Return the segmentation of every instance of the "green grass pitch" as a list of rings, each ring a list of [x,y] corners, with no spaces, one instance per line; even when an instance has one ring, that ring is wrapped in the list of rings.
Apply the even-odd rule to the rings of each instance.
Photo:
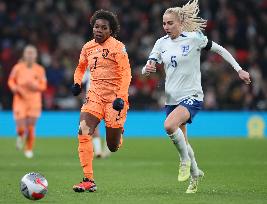
[[[42,203],[77,203],[100,204],[104,203],[125,204],[166,204],[178,203],[185,204],[227,204],[241,204],[250,203],[254,204],[267,203],[267,139],[191,139],[190,142],[194,149],[200,167],[205,173],[205,177],[199,185],[199,192],[192,195],[184,194],[189,182],[178,183],[177,179],[178,165],[177,152],[171,142],[166,138],[125,138],[123,147],[109,158],[105,159],[94,159],[95,178],[98,188],[96,193],[76,193],[72,191],[72,185],[80,181],[82,177],[82,173],[79,163],[77,151],[77,140],[73,138],[38,138],[36,142],[35,158],[27,160],[22,153],[15,150],[15,138],[0,138],[0,203],[33,203],[21,194],[19,188],[20,179],[25,174],[33,171],[42,173],[49,180],[48,193],[45,198],[35,202]]]

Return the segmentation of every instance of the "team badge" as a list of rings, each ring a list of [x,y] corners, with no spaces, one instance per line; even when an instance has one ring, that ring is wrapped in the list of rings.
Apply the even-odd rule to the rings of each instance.
[[[103,50],[102,54],[103,58],[107,58],[108,54],[109,54],[109,50],[107,49],[103,49]]]
[[[181,46],[182,56],[187,56],[190,50],[190,49],[189,45],[183,45]]]

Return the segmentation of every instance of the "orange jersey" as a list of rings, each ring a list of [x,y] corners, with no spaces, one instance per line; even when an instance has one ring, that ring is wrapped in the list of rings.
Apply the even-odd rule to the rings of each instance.
[[[94,39],[88,42],[84,45],[80,54],[79,63],[75,71],[74,76],[74,83],[81,84],[82,79],[87,67],[90,71],[90,87],[89,91],[93,92],[100,96],[103,100],[109,102],[113,101],[117,97],[122,98],[127,101],[128,99],[128,91],[131,79],[131,70],[127,53],[126,52],[124,44],[112,37],[109,37],[103,44],[96,43]]]
[[[44,68],[40,65],[36,63],[31,66],[33,67],[29,68],[28,68],[25,62],[18,62],[13,68],[9,77],[8,82],[9,87],[14,93],[13,101],[13,105],[18,104],[30,104],[33,106],[41,106],[41,92],[45,90],[47,85],[46,77]]]

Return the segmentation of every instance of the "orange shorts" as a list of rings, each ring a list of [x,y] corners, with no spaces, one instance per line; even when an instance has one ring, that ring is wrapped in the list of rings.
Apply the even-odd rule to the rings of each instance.
[[[122,128],[126,120],[127,112],[129,107],[128,102],[125,102],[124,109],[119,113],[118,111],[114,110],[112,106],[112,102],[103,102],[100,97],[96,94],[92,92],[89,92],[85,102],[81,108],[81,112],[86,112],[91,114],[95,116],[100,120],[104,119],[106,126],[106,127],[117,128]]]
[[[31,117],[38,118],[40,116],[41,112],[41,106],[35,105],[37,104],[32,104],[28,102],[27,103],[23,102],[15,102],[17,103],[13,103],[13,113],[15,120],[23,119],[27,117]]]

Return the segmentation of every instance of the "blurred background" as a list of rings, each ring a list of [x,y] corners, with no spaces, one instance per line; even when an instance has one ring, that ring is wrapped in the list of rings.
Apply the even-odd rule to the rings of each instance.
[[[156,40],[165,34],[162,28],[162,15],[167,7],[180,6],[187,2],[183,0],[144,0],[140,1],[128,0],[77,0],[73,1],[69,0],[41,0],[7,1],[0,0],[0,80],[1,84],[0,91],[0,109],[5,110],[11,110],[12,102],[12,94],[7,85],[7,79],[12,67],[21,56],[23,47],[29,43],[36,45],[39,53],[39,62],[45,67],[48,81],[48,88],[44,93],[44,110],[59,110],[63,111],[78,110],[81,106],[84,94],[79,98],[71,96],[70,87],[73,82],[73,74],[78,62],[79,55],[83,44],[91,39],[92,33],[89,19],[97,9],[109,9],[117,14],[121,25],[121,29],[118,39],[125,43],[129,56],[133,76],[129,92],[130,104],[131,111],[139,110],[154,111],[162,110],[164,106],[164,71],[159,69],[157,73],[147,77],[141,76],[141,69],[145,64],[148,56]],[[200,16],[209,22],[204,34],[230,51],[242,68],[250,72],[252,80],[251,86],[244,85],[239,79],[237,74],[232,67],[219,56],[211,52],[202,52],[201,64],[203,89],[205,94],[204,109],[208,111],[244,111],[267,111],[267,105],[267,11],[267,0],[200,0]]]

